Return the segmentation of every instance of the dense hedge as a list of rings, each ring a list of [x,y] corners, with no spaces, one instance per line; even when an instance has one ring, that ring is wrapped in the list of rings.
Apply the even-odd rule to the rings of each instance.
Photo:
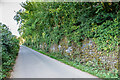
[[[120,3],[116,2],[112,3],[106,3],[100,2],[102,3],[96,3],[98,2],[93,3],[85,2],[87,3],[81,2],[60,2],[52,3],[26,2],[21,4],[21,6],[26,10],[19,10],[14,18],[17,22],[21,24],[19,30],[21,37],[25,39],[25,43],[24,44],[30,47],[34,48],[39,49],[46,52],[51,53],[50,49],[53,45],[57,45],[55,46],[58,47],[58,45],[62,45],[63,49],[60,53],[56,53],[56,55],[61,55],[57,57],[61,57],[64,59],[68,57],[68,60],[72,60],[75,61],[77,57],[72,56],[69,53],[67,57],[65,53],[65,52],[68,47],[75,45],[72,54],[76,54],[76,53],[81,55],[83,53],[81,48],[77,51],[76,52],[77,47],[82,47],[82,42],[86,39],[92,39],[95,45],[97,50],[96,53],[97,58],[95,58],[96,62],[97,63],[93,62],[94,63],[98,65],[91,67],[95,67],[96,68],[94,69],[101,73],[100,70],[102,69],[97,69],[98,66],[102,66],[100,68],[106,69],[102,72],[104,72],[107,74],[103,77],[117,77],[118,68],[118,64],[114,64],[116,65],[115,70],[109,70],[112,68],[106,68],[110,65],[107,65],[109,61],[109,58],[107,63],[99,64],[101,60],[97,57],[106,56],[107,56],[106,60],[112,53],[116,57],[117,57],[118,47],[118,43],[119,39],[118,37],[120,25],[119,16],[120,18]],[[86,65],[91,66],[89,61],[85,62],[86,60],[81,63],[86,63],[83,65]],[[84,59],[88,59],[84,56],[88,56],[88,54],[84,55],[82,55]],[[89,60],[91,61],[94,59],[93,58]],[[80,63],[80,60],[77,62]],[[90,56],[95,56],[93,55],[92,55]]]
[[[12,68],[14,65],[17,54],[18,56],[19,46],[19,40],[15,37],[17,36],[12,35],[12,34],[9,30],[7,26],[1,23],[0,24],[0,32],[1,32],[0,36],[1,40],[0,43],[2,50],[1,49],[2,53],[1,57],[3,58],[0,58],[1,62],[2,60],[2,65],[0,66],[2,69],[1,73],[2,71],[2,74],[0,76],[0,78],[5,78],[10,77],[10,73],[12,70]]]

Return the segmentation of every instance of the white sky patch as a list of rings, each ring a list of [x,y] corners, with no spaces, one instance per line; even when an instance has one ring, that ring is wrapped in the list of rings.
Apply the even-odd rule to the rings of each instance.
[[[0,3],[0,21],[2,21],[2,3]]]
[[[20,36],[17,30],[18,30],[18,26],[17,23],[13,18],[16,14],[16,12],[22,8],[20,5],[21,2],[25,2],[27,0],[0,0],[0,23],[1,21],[3,25],[4,24],[8,26],[13,35],[15,35],[19,37]]]
[[[18,2],[19,3],[27,1],[25,0],[0,0],[0,2]]]

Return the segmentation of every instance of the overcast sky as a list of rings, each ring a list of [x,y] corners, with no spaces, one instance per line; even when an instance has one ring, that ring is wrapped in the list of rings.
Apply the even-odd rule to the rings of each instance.
[[[14,35],[19,36],[18,30],[17,32],[18,27],[17,22],[12,18],[14,17],[16,13],[13,11],[17,11],[22,8],[20,5],[21,2],[25,2],[27,0],[0,0],[0,22],[2,22],[2,23],[7,25],[12,33]]]

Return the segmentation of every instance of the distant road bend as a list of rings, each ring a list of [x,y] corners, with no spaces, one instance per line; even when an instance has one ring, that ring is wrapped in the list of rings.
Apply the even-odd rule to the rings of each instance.
[[[16,64],[15,64],[13,72],[11,74],[11,78],[98,78],[94,76],[85,72],[83,72],[70,66],[60,62],[47,56],[33,50],[25,46],[21,46],[20,49],[17,60],[16,59]]]

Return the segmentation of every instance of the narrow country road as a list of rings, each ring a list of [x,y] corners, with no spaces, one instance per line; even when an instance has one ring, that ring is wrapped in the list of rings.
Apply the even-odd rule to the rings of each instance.
[[[15,64],[13,72],[11,74],[11,78],[98,78],[94,76],[85,72],[83,72],[79,70],[65,64],[58,61],[47,56],[33,50],[25,46],[21,46],[20,49],[18,57],[16,61],[16,64]]]

